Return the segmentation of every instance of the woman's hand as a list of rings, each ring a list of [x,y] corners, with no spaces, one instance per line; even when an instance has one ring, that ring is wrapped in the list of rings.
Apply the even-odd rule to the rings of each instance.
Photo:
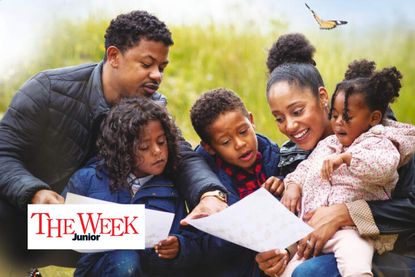
[[[339,228],[346,226],[350,226],[354,225],[347,208],[345,204],[336,204],[328,207],[320,207],[313,211],[308,213],[304,216],[304,220],[312,227],[314,228],[314,231],[298,243],[298,250],[297,254],[301,257],[308,258],[312,256],[317,256],[321,251],[326,242],[331,238]]]
[[[301,188],[298,184],[292,183],[290,183],[287,187],[286,191],[285,191],[281,200],[281,203],[291,211],[291,212],[296,213],[300,212],[301,208]]]
[[[180,248],[179,242],[177,237],[173,236],[170,236],[166,239],[161,241],[154,247],[156,252],[160,258],[167,259],[173,259],[176,257],[179,252],[179,246]]]
[[[266,180],[262,186],[264,188],[267,190],[272,194],[276,196],[280,196],[283,193],[284,189],[284,185],[283,181],[274,176],[271,176]]]
[[[284,271],[288,262],[289,258],[289,254],[288,254],[287,250],[280,250],[276,249],[278,250],[272,250],[264,252],[257,254],[255,259],[258,264],[259,268],[267,275],[270,276],[274,276],[281,275]]]
[[[298,242],[297,254],[301,258],[307,259],[313,256],[317,256],[321,251],[326,242],[334,235],[337,230],[333,225],[326,225],[317,229],[316,229],[311,233],[307,236]]]

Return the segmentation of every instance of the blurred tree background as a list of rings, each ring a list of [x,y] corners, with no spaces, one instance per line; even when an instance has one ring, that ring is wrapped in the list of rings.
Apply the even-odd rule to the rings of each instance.
[[[287,24],[282,21],[272,21],[268,32],[262,32],[257,24],[250,22],[236,26],[231,24],[214,24],[170,25],[175,43],[170,52],[170,63],[165,72],[160,91],[168,97],[168,106],[187,139],[193,144],[198,143],[198,138],[192,128],[189,118],[189,110],[191,105],[200,94],[209,89],[220,87],[227,87],[238,93],[244,101],[248,109],[253,113],[257,131],[268,136],[280,144],[285,141],[285,137],[279,134],[266,102],[265,89],[267,74],[265,63],[268,50],[278,36],[287,32]],[[303,32],[317,49],[315,57],[317,64],[330,93],[334,88],[336,83],[341,80],[349,62],[355,59],[365,58],[374,60],[379,68],[387,66],[397,66],[404,76],[401,96],[392,107],[400,121],[415,123],[415,103],[414,99],[415,87],[415,33],[409,29],[391,25],[388,30],[373,30],[364,34],[339,31],[341,27],[332,31],[309,31]],[[103,40],[104,33],[109,21],[108,19],[89,18],[81,21],[62,20],[55,23],[50,32],[44,35],[41,45],[31,59],[20,65],[14,74],[0,78],[0,112],[4,112],[15,92],[29,77],[44,69],[101,61],[105,50]]]

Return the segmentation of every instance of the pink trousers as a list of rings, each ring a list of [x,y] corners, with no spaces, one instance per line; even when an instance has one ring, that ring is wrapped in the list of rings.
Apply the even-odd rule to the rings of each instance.
[[[337,231],[333,237],[324,245],[322,252],[325,253],[334,253],[336,259],[339,272],[343,277],[348,276],[373,276],[371,270],[372,260],[374,252],[374,249],[372,241],[361,237],[355,229],[345,229]],[[304,261],[304,259],[300,259],[296,254],[288,264],[284,272],[280,277],[290,277],[296,267]]]

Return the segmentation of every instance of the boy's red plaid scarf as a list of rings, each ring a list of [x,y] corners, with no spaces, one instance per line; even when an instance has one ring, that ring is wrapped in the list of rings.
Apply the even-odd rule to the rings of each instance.
[[[253,172],[248,172],[247,170],[237,167],[228,163],[217,156],[215,161],[218,168],[224,170],[227,175],[232,179],[233,183],[237,190],[241,199],[258,189],[266,180],[266,176],[263,171],[262,156],[261,152],[257,152],[256,160],[252,168]]]

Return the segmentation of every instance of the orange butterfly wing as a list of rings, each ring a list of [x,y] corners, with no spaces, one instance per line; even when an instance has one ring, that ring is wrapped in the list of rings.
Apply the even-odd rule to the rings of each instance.
[[[327,30],[332,29],[338,26],[338,25],[342,25],[347,24],[347,21],[339,20],[324,20],[319,17],[305,2],[306,7],[310,10],[313,16],[319,25],[320,27],[320,29],[324,29]]]

